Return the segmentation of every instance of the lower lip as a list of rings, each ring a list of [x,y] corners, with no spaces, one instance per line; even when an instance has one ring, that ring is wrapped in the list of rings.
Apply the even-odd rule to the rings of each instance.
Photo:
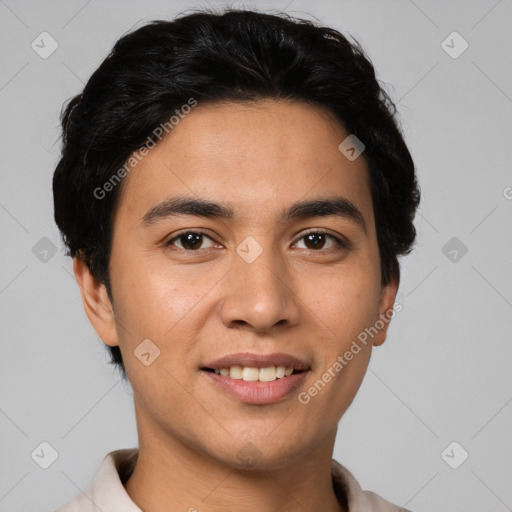
[[[203,370],[202,371],[211,381],[223,391],[229,395],[246,404],[269,404],[281,401],[301,385],[308,372],[305,371],[272,381],[268,382],[254,381],[245,381],[241,379],[234,379]]]

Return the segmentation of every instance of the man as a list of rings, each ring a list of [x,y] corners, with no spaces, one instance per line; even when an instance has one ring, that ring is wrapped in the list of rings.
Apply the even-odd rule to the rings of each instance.
[[[247,11],[228,10],[218,14],[203,11],[169,21],[156,21],[124,36],[63,113],[63,151],[54,176],[55,218],[72,258],[86,314],[133,390],[140,447],[108,453],[89,488],[58,511],[236,511],[404,511],[373,492],[363,491],[348,469],[331,459],[339,420],[353,401],[367,369],[373,347],[384,343],[388,325],[399,305],[394,303],[399,283],[398,257],[410,251],[416,234],[412,222],[420,198],[412,159],[394,119],[394,105],[376,81],[374,69],[361,48],[334,30],[301,20]]]

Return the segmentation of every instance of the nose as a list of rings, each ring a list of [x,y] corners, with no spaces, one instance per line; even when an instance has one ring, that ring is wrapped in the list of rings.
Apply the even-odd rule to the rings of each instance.
[[[290,327],[298,324],[300,316],[299,298],[294,290],[294,285],[292,277],[282,254],[277,251],[266,247],[260,255],[253,261],[245,259],[237,254],[235,258],[234,266],[223,281],[223,298],[220,310],[222,321],[227,327],[236,328],[244,327],[257,332],[266,332],[278,326],[285,327]]]

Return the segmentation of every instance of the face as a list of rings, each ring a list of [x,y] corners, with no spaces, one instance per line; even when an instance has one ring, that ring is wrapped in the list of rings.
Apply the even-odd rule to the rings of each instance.
[[[180,444],[193,451],[233,466],[243,466],[249,459],[268,469],[304,456],[335,435],[337,423],[354,398],[367,369],[372,347],[385,341],[387,323],[363,344],[360,335],[392,308],[397,286],[396,280],[381,288],[380,264],[367,166],[362,156],[350,161],[337,147],[350,134],[326,112],[301,103],[267,100],[252,104],[198,105],[126,175],[114,223],[110,270],[113,298],[113,311],[101,285],[97,296],[107,307],[86,306],[89,317],[105,344],[119,345],[134,394],[139,433]],[[203,201],[192,207],[186,200]],[[343,356],[352,349],[352,358]]]

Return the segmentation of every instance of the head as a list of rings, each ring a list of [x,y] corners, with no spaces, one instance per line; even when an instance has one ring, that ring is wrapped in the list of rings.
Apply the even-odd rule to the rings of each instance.
[[[311,448],[330,433],[355,396],[366,371],[372,347],[384,343],[399,282],[399,257],[410,252],[415,236],[413,221],[419,198],[414,165],[398,126],[395,106],[376,79],[374,68],[360,45],[335,30],[286,16],[231,10],[220,14],[201,12],[168,21],[156,21],[122,37],[79,94],[63,110],[63,150],[53,181],[56,220],[74,265],[87,315],[111,354],[111,360],[132,384],[139,421],[215,457],[232,462],[233,442],[241,449],[249,442],[260,446],[262,460],[271,465]],[[305,366],[301,399],[290,395],[269,405],[241,403],[210,384],[215,359],[231,354],[284,352],[300,359]],[[335,363],[371,327],[372,333],[340,370]],[[319,379],[328,384],[307,392]],[[214,411],[223,409],[221,429]],[[276,428],[285,413],[291,420]]]

